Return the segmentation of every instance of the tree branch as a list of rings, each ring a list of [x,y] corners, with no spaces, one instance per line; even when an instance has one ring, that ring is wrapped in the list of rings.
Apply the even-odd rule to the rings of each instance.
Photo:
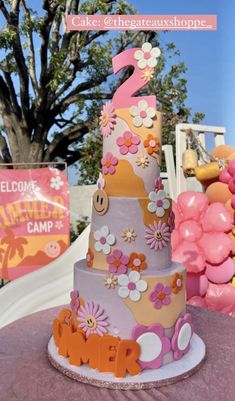
[[[22,47],[21,42],[19,31],[19,4],[20,0],[13,0],[11,3],[11,11],[8,22],[8,25],[10,29],[14,34],[13,47],[14,55],[18,68],[20,83],[20,92],[21,104],[24,120],[27,125],[29,118],[28,111],[29,113],[29,84],[28,71],[25,60]]]
[[[1,0],[0,3],[0,9],[2,12],[7,22],[9,21],[9,17],[10,17],[7,9],[4,4],[4,1]]]
[[[57,155],[58,155],[58,151],[59,147],[63,147],[63,151],[72,143],[76,140],[81,138],[90,131],[90,125],[89,125],[85,123],[80,123],[73,127],[70,127],[66,129],[62,132],[56,135],[56,136],[53,140],[49,145],[45,153],[43,161],[47,162],[51,160]]]
[[[15,91],[15,90],[11,76],[11,74],[7,71],[3,71],[7,86],[9,90],[11,100],[11,104],[14,111],[17,115],[19,118],[21,115],[21,111],[20,107],[18,103],[17,97]]]
[[[29,72],[33,89],[36,96],[38,95],[38,85],[36,75],[35,56],[35,52],[33,39],[32,30],[30,29],[28,30],[27,31],[28,42],[29,52]],[[27,18],[31,21],[31,15],[29,9],[27,8],[25,0],[22,0],[22,3],[25,14]]]

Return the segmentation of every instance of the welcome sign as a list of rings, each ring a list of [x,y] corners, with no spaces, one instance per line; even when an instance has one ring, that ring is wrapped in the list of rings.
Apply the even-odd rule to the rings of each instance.
[[[42,169],[20,170],[0,170],[0,276],[6,280],[12,280],[46,265],[58,257],[65,251],[69,244],[70,215],[69,214],[69,199],[67,177],[61,172],[54,168],[40,168]]]

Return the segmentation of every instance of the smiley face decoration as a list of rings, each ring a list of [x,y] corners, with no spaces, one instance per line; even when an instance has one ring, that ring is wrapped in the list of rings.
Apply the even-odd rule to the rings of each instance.
[[[101,172],[99,175],[99,178],[97,182],[98,189],[95,192],[93,196],[93,205],[95,210],[97,214],[102,215],[103,215],[107,212],[109,205],[109,200],[107,195],[105,191],[104,190],[105,185],[105,181]]]

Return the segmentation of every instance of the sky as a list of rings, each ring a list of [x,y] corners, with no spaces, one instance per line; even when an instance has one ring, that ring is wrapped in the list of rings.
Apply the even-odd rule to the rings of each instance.
[[[235,71],[234,67],[235,61],[235,25],[234,21],[235,9],[235,0],[167,0],[130,0],[129,2],[137,9],[139,14],[216,14],[218,26],[217,31],[173,31],[169,32],[165,35],[161,35],[166,42],[173,41],[178,49],[180,50],[182,61],[184,61],[188,69],[186,76],[188,83],[188,98],[186,102],[193,112],[200,111],[204,112],[206,116],[203,122],[208,125],[224,126],[226,129],[226,135],[225,139],[227,144],[235,147]]]

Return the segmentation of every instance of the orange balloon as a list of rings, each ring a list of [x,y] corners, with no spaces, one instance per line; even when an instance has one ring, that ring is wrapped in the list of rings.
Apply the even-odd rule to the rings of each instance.
[[[219,159],[227,159],[231,154],[235,152],[235,149],[230,146],[226,145],[220,145],[216,147],[211,153],[212,156]]]
[[[228,156],[227,159],[230,160],[235,160],[235,152],[234,152]]]
[[[209,200],[209,203],[220,202],[225,203],[229,200],[231,199],[231,193],[228,188],[227,184],[219,182],[215,182],[208,186],[208,187],[206,190],[206,194]]]

